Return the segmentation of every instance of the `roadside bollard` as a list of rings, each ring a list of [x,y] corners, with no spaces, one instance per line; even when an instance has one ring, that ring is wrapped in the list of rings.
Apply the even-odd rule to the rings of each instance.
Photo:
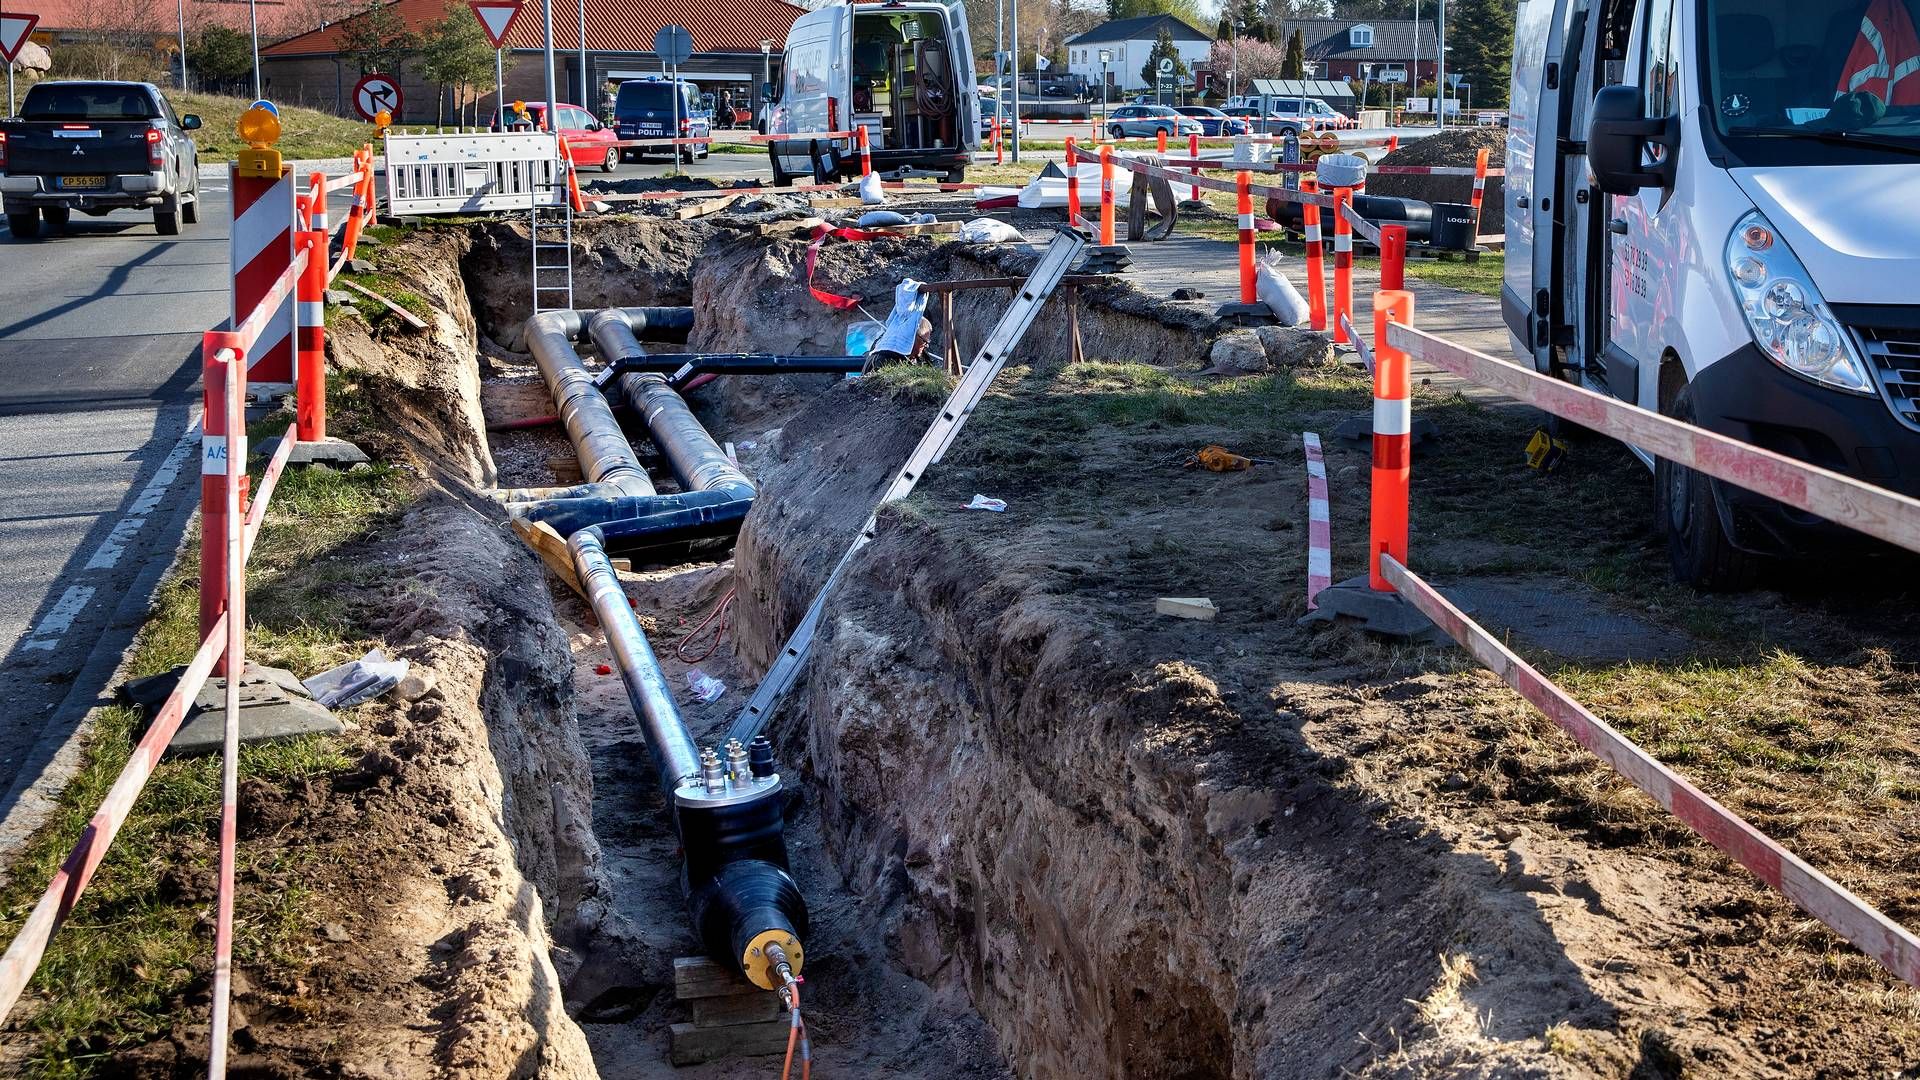
[[[1478,235],[1480,230],[1482,206],[1489,162],[1489,150],[1483,147],[1476,152],[1474,179],[1472,183],[1471,204],[1475,235],[1474,246],[1478,248]]]
[[[1159,129],[1156,131],[1157,139],[1157,153],[1164,157],[1167,151],[1168,139],[1168,132],[1164,129]]]
[[[1310,329],[1323,332],[1327,327],[1326,293],[1321,215],[1321,207],[1310,202],[1302,205],[1307,283],[1310,317]],[[1317,194],[1317,179],[1310,172],[1300,177],[1300,190],[1305,194]]]
[[[1252,305],[1258,302],[1254,256],[1255,231],[1251,191],[1251,171],[1241,170],[1236,177],[1239,246],[1240,298],[1241,304]]]
[[[1114,177],[1111,147],[1103,144],[1100,151],[1101,185],[1100,197],[1101,203],[1100,244],[1111,248],[1115,243]]]
[[[1352,189],[1343,187],[1334,190],[1333,232],[1334,260],[1334,292],[1330,319],[1334,344],[1348,344],[1349,340],[1342,318],[1350,320],[1352,311],[1352,229],[1344,211],[1351,207]]]
[[[247,439],[245,431],[228,432],[228,378],[241,379],[240,392],[244,395],[246,348],[238,335],[224,330],[203,333],[203,401],[201,455],[201,530],[199,612],[200,636],[203,641],[231,604],[227,592],[230,531],[242,528],[246,498]],[[239,471],[241,518],[229,518],[226,486],[230,469]],[[224,649],[215,663],[212,673],[220,677],[230,674]],[[234,358],[232,364],[220,359],[221,350],[229,350]],[[244,618],[238,603],[233,603],[233,618]]]
[[[1413,325],[1414,297],[1408,291],[1380,290],[1374,296],[1374,397],[1371,480],[1370,535],[1368,562],[1370,588],[1375,591],[1394,591],[1381,572],[1379,554],[1387,553],[1403,565],[1408,565],[1408,537],[1411,445],[1410,364],[1407,354],[1389,345],[1389,322]]]
[[[1407,229],[1405,225],[1383,224],[1380,228],[1381,237],[1380,244],[1381,289],[1391,291],[1405,289],[1405,261],[1407,245]]]
[[[856,134],[861,166],[861,173],[863,178],[870,175],[872,170],[871,166],[870,141],[869,132],[866,124],[862,123],[856,126]]]
[[[996,116],[992,121],[991,137],[996,164],[1002,164],[1004,160],[1001,131],[1001,120]]]
[[[1399,137],[1396,135],[1390,135],[1388,138],[1386,148],[1389,153],[1399,150]]]
[[[321,229],[296,233],[296,258],[301,250],[307,251],[308,260],[296,284],[295,381],[296,440],[300,442],[318,442],[326,438],[324,351],[324,296],[328,281],[328,233]]]
[[[1064,141],[1067,170],[1067,220],[1070,227],[1078,228],[1081,224],[1078,175],[1075,142],[1075,137],[1067,136]]]
[[[1192,175],[1197,178],[1200,173],[1199,159],[1200,151],[1200,135],[1196,133],[1190,133],[1188,147],[1189,156],[1194,160],[1191,169]],[[1200,201],[1200,188],[1196,183],[1190,186],[1189,201]]]

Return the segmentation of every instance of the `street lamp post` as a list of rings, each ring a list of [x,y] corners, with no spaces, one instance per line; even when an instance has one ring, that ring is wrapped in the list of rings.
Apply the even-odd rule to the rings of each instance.
[[[1101,85],[1101,125],[1104,130],[1107,120],[1107,95],[1109,78],[1108,69],[1112,59],[1112,50],[1102,49],[1098,51],[1102,74]]]
[[[1231,61],[1229,81],[1229,98],[1237,96],[1237,39],[1245,30],[1245,21],[1241,19],[1234,22],[1230,36],[1232,57]]]
[[[763,79],[759,96],[768,107],[770,113],[770,89],[771,85],[770,64],[770,55],[773,42],[769,39],[762,39],[759,46],[763,56]]]
[[[1356,114],[1367,109],[1373,64],[1369,62],[1362,62],[1359,66],[1362,83],[1362,90]]]
[[[176,0],[178,30],[179,52],[180,80],[179,89],[184,93],[188,88],[188,80],[186,54],[187,49],[184,16],[184,0]]]
[[[1436,0],[1437,4],[1436,26],[1437,34],[1437,51],[1436,98],[1444,93],[1446,73],[1445,8],[1445,0]],[[1443,129],[1446,125],[1445,99],[1441,97],[1437,104],[1437,115],[1436,126]]]
[[[1018,0],[1013,0],[1011,15],[1011,34],[1013,47],[1011,53],[1012,83],[1011,118],[1012,122],[1011,157],[1014,163],[1019,163],[1020,145],[1020,84]]]
[[[264,98],[260,68],[258,24],[257,19],[257,6],[254,0],[249,0],[249,15],[252,51],[254,96],[257,101]]]

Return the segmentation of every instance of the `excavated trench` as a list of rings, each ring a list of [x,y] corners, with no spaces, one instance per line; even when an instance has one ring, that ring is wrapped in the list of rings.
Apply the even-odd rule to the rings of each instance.
[[[964,436],[952,464],[883,518],[880,535],[833,597],[800,687],[769,731],[796,789],[787,811],[790,861],[813,914],[805,975],[814,1051],[826,1075],[1192,1078],[1357,1075],[1587,1075],[1534,1036],[1557,1022],[1603,1028],[1616,1016],[1526,893],[1502,886],[1488,858],[1346,782],[1347,760],[1304,729],[1273,687],[1275,658],[1311,652],[1308,635],[1283,628],[1260,652],[1209,645],[1136,617],[1175,568],[1228,589],[1234,551],[1192,531],[1209,523],[1128,516],[1130,461],[1111,461],[1097,517],[937,512],[994,482],[993,456],[967,450]],[[622,580],[697,741],[715,745],[932,415],[935,400],[898,391],[899,380],[725,377],[687,397],[761,491],[733,549],[714,543],[673,565],[636,565]],[[570,644],[569,703],[578,738],[549,739],[531,773],[591,771],[591,801],[553,799],[555,833],[522,821],[510,832],[521,864],[549,886],[556,968],[602,1077],[755,1076],[740,1060],[669,1066],[667,1027],[688,1017],[673,995],[672,960],[700,951],[684,916],[674,826],[590,608],[549,574],[553,616]],[[800,244],[714,223],[637,218],[584,226],[576,307],[692,305],[692,350],[836,354],[851,320],[808,297]],[[439,294],[442,345],[479,355],[478,378],[460,382],[494,427],[552,410],[520,339],[528,292],[524,232],[495,223],[405,241],[418,278],[456,282]],[[1190,372],[1205,367],[1212,326],[1203,309],[1148,299],[1121,286],[1085,291],[1084,351]],[[882,316],[898,280],[1021,274],[1032,257],[915,240],[827,246],[817,273]],[[493,430],[484,454],[453,471],[469,482],[524,488],[570,481],[571,449],[557,427]],[[1299,507],[1291,475],[1262,488],[1224,525],[1271,532]],[[968,353],[997,318],[1006,293],[982,289],[956,304],[956,333]],[[1070,351],[1066,318],[1055,303],[1017,351],[1021,358],[1060,364]],[[1256,601],[1241,634],[1292,624],[1286,603]],[[664,493],[675,488],[643,434],[634,443]],[[1034,430],[1025,452],[1086,457]],[[728,688],[705,703],[688,688],[696,670]],[[1681,1075],[1648,1051],[1643,1075]],[[1718,1065],[1751,1064],[1717,1042]],[[696,633],[724,619],[718,648]]]

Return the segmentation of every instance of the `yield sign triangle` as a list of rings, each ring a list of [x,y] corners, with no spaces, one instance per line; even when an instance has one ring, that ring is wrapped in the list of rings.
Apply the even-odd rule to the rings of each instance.
[[[39,20],[39,16],[35,14],[19,13],[0,13],[0,59],[10,63],[16,58],[32,30]]]
[[[521,9],[521,4],[516,0],[469,0],[469,5],[478,19],[484,32],[497,50],[503,46],[509,29]]]

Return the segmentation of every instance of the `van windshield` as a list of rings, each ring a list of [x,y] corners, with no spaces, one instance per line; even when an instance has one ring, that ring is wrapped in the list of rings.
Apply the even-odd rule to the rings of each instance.
[[[1802,0],[1707,0],[1707,87],[1716,129],[1723,136],[1794,138],[1920,152],[1920,0],[1841,0],[1836,4],[1810,4]]]

